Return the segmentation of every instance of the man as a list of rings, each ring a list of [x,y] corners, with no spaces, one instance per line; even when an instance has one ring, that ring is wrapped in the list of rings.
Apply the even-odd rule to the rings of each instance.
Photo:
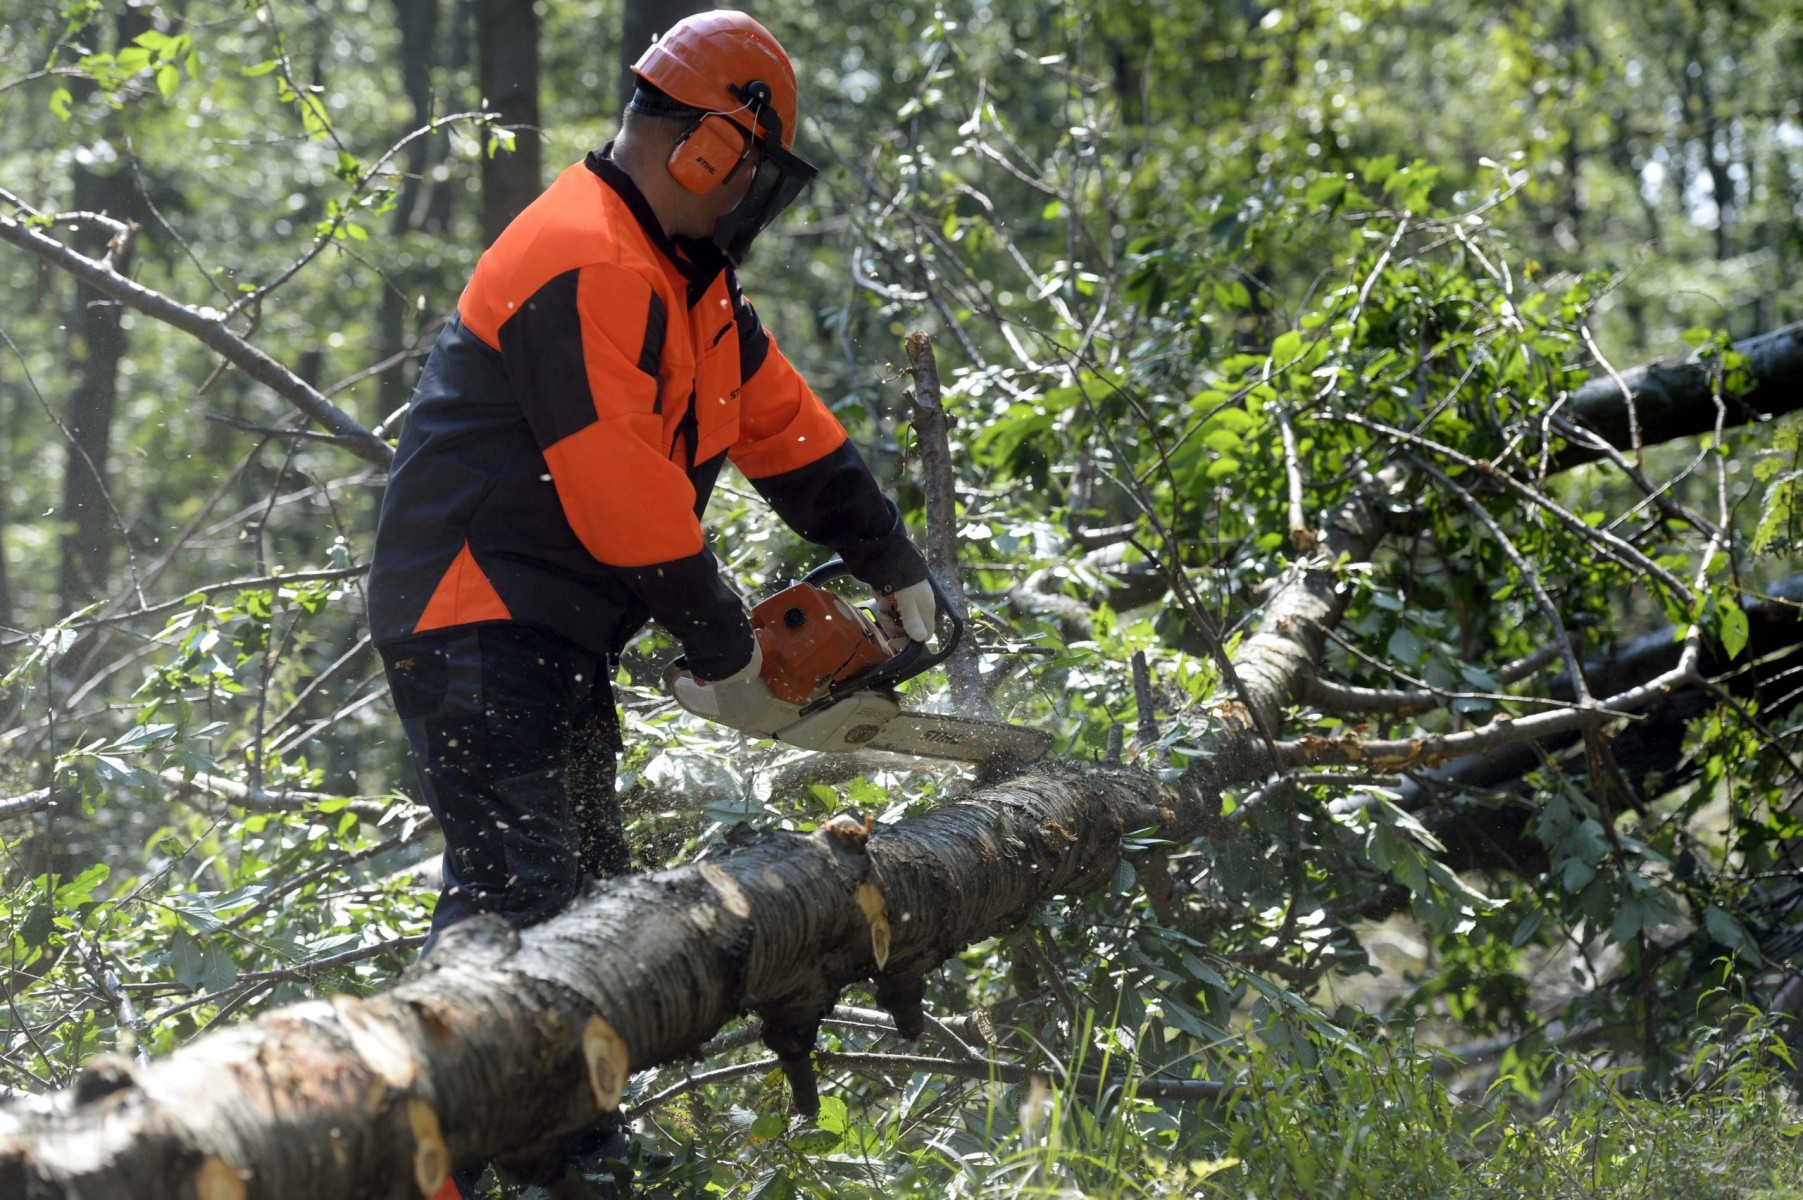
[[[426,364],[404,425],[381,513],[368,589],[372,629],[430,806],[445,830],[444,886],[432,918],[432,933],[484,911],[523,926],[555,915],[586,879],[625,871],[629,860],[612,786],[618,727],[608,678],[625,643],[651,618],[680,640],[696,682],[682,684],[691,709],[745,715],[772,701],[742,601],[721,578],[698,521],[723,461],[729,459],[798,534],[841,555],[907,636],[927,640],[935,611],[923,561],[842,428],[783,355],[741,293],[735,270],[753,240],[816,174],[792,149],[798,117],[794,71],[775,37],[745,14],[721,10],[685,19],[645,52],[633,69],[638,84],[616,140],[565,171],[486,251]]]

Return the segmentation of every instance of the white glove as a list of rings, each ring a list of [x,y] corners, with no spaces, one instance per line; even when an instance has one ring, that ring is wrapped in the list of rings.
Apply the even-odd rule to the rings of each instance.
[[[926,642],[932,637],[937,610],[936,600],[929,581],[922,580],[888,595],[876,595],[877,613],[886,633],[893,637],[904,634],[913,641]]]
[[[761,677],[763,658],[761,646],[755,639],[751,662],[733,675],[718,681],[702,681],[691,675],[678,675],[671,686],[681,706],[700,716],[742,731],[770,733],[793,721],[793,710],[782,705]]]
[[[754,634],[752,638],[753,646],[751,656],[746,665],[733,674],[718,680],[696,680],[708,687],[720,685],[737,684],[760,679],[763,662],[763,654],[761,640]]]

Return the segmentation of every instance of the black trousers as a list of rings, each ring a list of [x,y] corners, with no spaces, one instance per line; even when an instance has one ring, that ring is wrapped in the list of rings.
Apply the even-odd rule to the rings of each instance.
[[[614,784],[620,733],[611,688],[611,663],[546,630],[505,623],[467,626],[429,632],[380,648],[393,698],[413,752],[422,794],[444,831],[443,888],[431,921],[432,941],[444,929],[477,913],[493,912],[520,927],[542,921],[564,908],[589,878],[624,873],[630,864]]]

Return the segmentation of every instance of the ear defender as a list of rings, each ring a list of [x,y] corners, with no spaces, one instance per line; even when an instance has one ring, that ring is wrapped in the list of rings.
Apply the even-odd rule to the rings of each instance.
[[[722,114],[710,112],[692,125],[677,142],[668,160],[668,169],[673,178],[690,192],[706,195],[720,185],[732,173],[749,149],[750,139],[744,130]]]

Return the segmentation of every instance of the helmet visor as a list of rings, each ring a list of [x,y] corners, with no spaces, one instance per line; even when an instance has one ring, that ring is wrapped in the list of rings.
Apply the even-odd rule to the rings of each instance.
[[[736,267],[743,262],[754,239],[801,194],[818,173],[814,166],[770,140],[761,142],[762,155],[756,167],[753,180],[743,200],[731,211],[717,221],[712,240]]]

